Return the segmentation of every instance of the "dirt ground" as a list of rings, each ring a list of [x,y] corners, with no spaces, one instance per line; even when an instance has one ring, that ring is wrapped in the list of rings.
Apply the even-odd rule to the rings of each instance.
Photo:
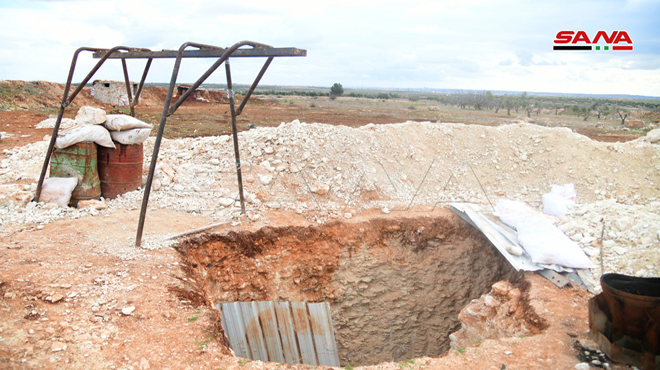
[[[93,219],[63,220],[52,223],[41,230],[17,233],[0,243],[2,264],[0,292],[0,368],[143,369],[244,369],[277,369],[280,365],[236,358],[226,352],[216,309],[205,297],[202,288],[185,270],[181,257],[172,247],[153,250],[136,249],[132,246],[138,211],[110,213]],[[445,369],[501,369],[503,364],[508,369],[569,369],[579,362],[575,342],[587,335],[587,301],[591,295],[583,290],[570,287],[559,289],[538,275],[528,274],[524,277],[530,282],[529,303],[535,312],[547,322],[547,329],[536,335],[486,340],[436,358],[426,357],[379,365],[378,369],[422,368]],[[150,212],[146,227],[146,235],[189,230],[207,224],[205,218],[163,210]],[[269,226],[310,226],[308,222],[294,213],[273,212]],[[264,225],[246,223],[246,227],[219,226],[211,231],[219,232],[256,230]],[[366,213],[353,218],[352,223],[368,220],[375,215]],[[122,314],[122,309],[136,307],[129,316]],[[307,365],[285,367],[304,369]]]
[[[139,210],[102,211],[99,216],[58,220],[45,225],[7,234],[0,244],[0,369],[274,369],[285,368],[307,369],[307,365],[290,366],[235,358],[228,350],[217,312],[202,281],[198,281],[182,255],[174,248],[137,249],[133,246]],[[548,327],[538,334],[484,340],[437,357],[424,357],[369,367],[373,369],[572,369],[580,360],[576,341],[587,337],[587,301],[592,295],[579,288],[557,288],[539,275],[524,274],[529,286],[526,296],[529,310],[543,319]],[[514,119],[501,112],[461,110],[443,106],[437,111],[428,110],[428,103],[362,101],[355,99],[325,99],[281,98],[277,101],[262,97],[247,106],[238,123],[243,131],[249,122],[259,126],[275,126],[295,119],[349,126],[410,121],[447,121],[496,126]],[[218,135],[229,132],[228,106],[220,94],[208,103],[195,101],[185,104],[169,121],[165,131],[168,138]],[[51,101],[28,102],[23,109],[0,112],[0,148],[8,149],[39,141],[52,133],[47,129],[35,129],[34,125],[56,113]],[[568,126],[600,141],[626,141],[639,137],[641,132],[622,132],[617,121],[583,121],[579,118],[543,114],[531,118],[543,126]],[[210,224],[207,218],[189,213],[150,208],[145,229],[145,238],[195,229]],[[281,209],[268,209],[264,220],[251,221],[245,215],[237,222],[216,227],[209,231],[222,233],[258,230],[263,227],[307,227],[315,224],[298,213]],[[154,123],[159,121],[163,91],[154,88],[145,90],[145,99],[136,109],[138,118]],[[367,222],[377,216],[396,222],[408,216],[419,217],[419,210],[383,215],[380,211],[372,210],[354,214],[349,223]],[[77,106],[66,109],[65,117],[74,118]],[[85,104],[112,109],[87,99]],[[427,213],[432,216],[446,211],[438,209]],[[627,367],[614,364],[609,368],[622,369]]]

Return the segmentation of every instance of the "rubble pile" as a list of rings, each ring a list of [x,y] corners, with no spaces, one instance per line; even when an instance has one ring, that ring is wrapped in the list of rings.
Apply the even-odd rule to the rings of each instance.
[[[447,123],[414,122],[386,125],[368,125],[358,128],[295,121],[273,128],[260,128],[240,133],[241,162],[248,219],[241,218],[236,181],[234,151],[231,136],[162,140],[149,207],[199,213],[213,220],[267,221],[269,209],[291,210],[319,223],[336,218],[348,218],[365,209],[380,209],[384,212],[394,212],[412,207],[420,212],[455,201],[477,203],[488,208],[500,198],[519,200],[538,208],[542,208],[541,197],[553,184],[575,183],[578,203],[568,215],[559,218],[558,226],[584,248],[595,264],[600,265],[600,236],[604,225],[604,270],[646,275],[659,275],[654,261],[640,266],[621,262],[619,257],[633,255],[639,250],[658,249],[659,202],[655,198],[660,192],[660,145],[644,139],[623,143],[595,142],[566,128],[549,128],[523,123],[493,127]],[[36,227],[57,218],[77,218],[100,212],[95,209],[48,209],[47,205],[30,203],[26,206],[14,205],[0,209],[0,231]],[[47,143],[44,141],[4,151],[7,158],[0,162],[0,183],[37,180]],[[140,207],[142,191],[134,191],[107,202],[110,212],[117,209],[134,210]],[[144,178],[150,163],[154,139],[144,142]]]

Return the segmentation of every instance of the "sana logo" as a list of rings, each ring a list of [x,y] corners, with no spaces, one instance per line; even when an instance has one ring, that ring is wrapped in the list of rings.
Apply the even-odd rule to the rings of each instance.
[[[580,50],[584,51],[601,50],[607,51],[611,50],[616,51],[633,51],[633,42],[629,35],[626,31],[613,31],[609,34],[604,31],[598,31],[592,40],[585,31],[559,31],[556,35],[554,42],[553,50],[558,51],[567,51]],[[601,42],[607,45],[597,45]]]

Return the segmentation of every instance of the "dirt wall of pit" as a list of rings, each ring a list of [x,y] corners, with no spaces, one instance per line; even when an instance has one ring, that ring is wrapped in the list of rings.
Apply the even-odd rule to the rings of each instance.
[[[439,355],[449,349],[448,335],[459,328],[458,312],[472,300],[489,291],[492,284],[513,274],[513,270],[481,234],[448,210],[442,210],[434,217],[390,217],[358,222],[336,222],[321,226],[299,227],[263,228],[254,232],[204,235],[186,240],[178,247],[186,260],[191,280],[207,293],[209,300],[215,303],[256,300],[330,302],[341,366],[375,364],[385,361],[398,361],[428,355]]]

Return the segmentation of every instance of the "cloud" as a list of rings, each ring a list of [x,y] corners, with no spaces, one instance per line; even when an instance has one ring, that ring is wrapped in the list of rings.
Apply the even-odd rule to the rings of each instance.
[[[508,58],[508,59],[500,61],[498,64],[500,66],[509,66],[513,64],[513,60],[510,58]]]
[[[1,57],[0,79],[48,80],[62,82],[66,77],[73,52],[80,46],[109,47],[120,45],[158,49],[177,49],[183,42],[192,41],[227,47],[240,40],[251,40],[277,46],[292,46],[308,50],[307,58],[277,58],[262,80],[263,84],[328,86],[338,81],[347,86],[466,88],[501,90],[560,91],[566,87],[578,92],[613,91],[634,94],[659,95],[660,83],[653,75],[660,75],[660,27],[652,12],[660,6],[641,0],[630,1],[624,8],[619,1],[605,1],[595,8],[591,2],[576,0],[530,5],[521,0],[484,1],[380,0],[321,2],[301,2],[297,0],[236,2],[209,0],[130,0],[50,1],[0,0],[0,53]],[[631,53],[555,53],[550,46],[558,29],[579,29],[592,33],[599,29],[626,29],[634,40],[636,50]],[[236,59],[232,66],[235,83],[251,83],[264,61],[256,59]],[[182,64],[179,81],[194,81],[213,60],[188,60]],[[155,60],[147,81],[154,82],[170,81],[172,60]],[[95,78],[122,79],[121,68],[113,62],[99,71]],[[86,54],[80,58],[76,76],[84,75],[95,62]],[[129,63],[129,71],[140,72],[144,62]],[[209,82],[224,82],[224,73],[215,72]],[[598,74],[606,72],[619,78],[604,78]],[[579,79],[584,70],[589,80]]]
[[[517,55],[519,65],[524,66],[529,66],[534,62],[532,61],[533,55],[529,50],[521,50],[517,52],[516,53],[516,57]]]

